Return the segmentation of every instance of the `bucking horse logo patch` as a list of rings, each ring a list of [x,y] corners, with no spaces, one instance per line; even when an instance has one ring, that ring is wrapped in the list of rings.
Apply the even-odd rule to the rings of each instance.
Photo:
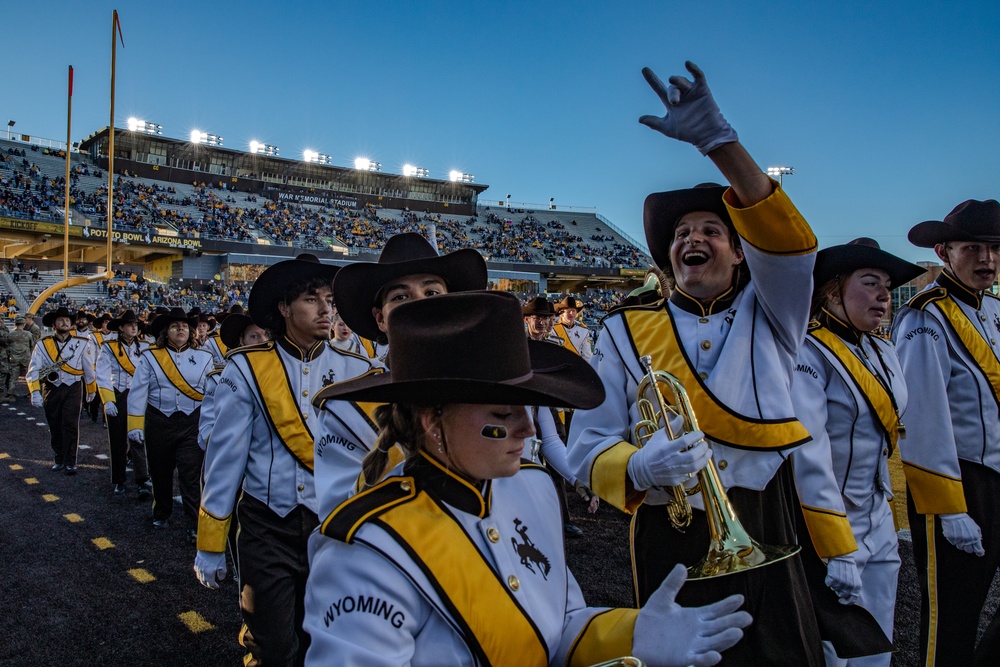
[[[528,527],[522,523],[519,519],[515,518],[514,521],[515,530],[521,537],[524,543],[518,543],[516,538],[512,537],[511,540],[514,551],[520,556],[520,561],[531,573],[537,573],[533,566],[538,567],[538,571],[547,581],[547,575],[550,571],[551,567],[550,563],[547,557],[542,553],[538,549],[527,535]]]

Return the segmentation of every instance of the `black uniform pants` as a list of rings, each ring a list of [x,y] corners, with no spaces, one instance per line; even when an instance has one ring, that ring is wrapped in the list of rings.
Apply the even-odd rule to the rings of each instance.
[[[786,665],[796,667],[825,664],[820,633],[801,556],[797,555],[774,564],[722,577],[688,581],[678,595],[677,602],[684,606],[703,606],[738,592],[746,598],[743,608],[753,616],[755,622],[744,630],[744,637],[738,644],[723,653],[722,665]],[[636,590],[639,604],[643,606],[677,562],[690,567],[707,555],[710,542],[706,513],[695,508],[691,525],[682,533],[671,526],[665,506],[644,505],[636,511],[632,524],[633,554]],[[727,492],[740,521],[750,536],[762,544],[789,545],[797,543],[795,526],[797,502],[789,464],[784,464],[762,492],[735,487]]]
[[[280,517],[264,503],[244,493],[238,506],[239,532],[237,552],[241,592],[241,607],[245,628],[240,642],[251,652],[244,664],[250,667],[290,667],[303,665],[310,637],[303,629],[305,588],[308,576],[307,541],[318,522],[317,515],[300,504],[285,517]]]
[[[144,447],[127,439],[127,403],[128,391],[120,392],[115,390],[115,405],[120,411],[117,417],[106,416],[108,428],[111,464],[112,484],[124,484],[126,480],[126,467],[127,459],[132,461],[137,485],[141,487],[149,478]]]
[[[911,496],[907,503],[917,575],[921,591],[921,665],[1000,665],[1000,615],[994,614],[977,648],[975,644],[979,619],[995,574],[1000,566],[1000,507],[996,504],[1000,494],[1000,474],[982,465],[959,459],[959,463],[968,513],[982,529],[985,556],[981,557],[956,549],[944,537],[939,516],[917,514]]]
[[[170,518],[173,508],[173,475],[176,468],[180,492],[189,529],[196,529],[200,502],[200,478],[204,454],[197,443],[197,430],[200,412],[200,408],[188,415],[178,411],[168,417],[152,406],[147,406],[145,421],[145,446],[150,477],[153,485],[153,520],[164,520]]]
[[[79,439],[79,423],[83,392],[83,381],[78,381],[71,385],[52,385],[47,382],[42,382],[42,389],[44,410],[51,436],[51,446],[53,450],[55,463],[74,467],[77,462],[77,451]]]

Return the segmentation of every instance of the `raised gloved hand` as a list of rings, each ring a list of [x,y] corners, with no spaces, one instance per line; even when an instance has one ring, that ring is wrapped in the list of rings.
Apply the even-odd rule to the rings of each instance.
[[[588,503],[588,513],[592,514],[596,512],[599,506],[600,498],[584,483],[579,479],[574,482],[574,490],[584,501]]]
[[[117,417],[118,413],[116,405],[113,401],[108,401],[104,403],[104,407],[105,413],[107,417]]]
[[[628,460],[627,471],[636,489],[645,490],[655,486],[671,486],[687,482],[692,475],[706,466],[711,455],[711,451],[704,439],[704,433],[700,431],[693,431],[671,441],[665,429],[660,429],[651,436],[644,446],[634,453]]]
[[[742,630],[752,622],[752,616],[744,611],[737,611],[744,601],[743,595],[732,595],[720,601],[701,607],[682,607],[675,602],[676,596],[686,580],[687,570],[678,564],[640,610],[634,627],[632,648],[633,654],[651,666],[681,666],[692,665],[699,667],[714,665],[721,661],[721,652],[737,643],[743,636]]]
[[[957,548],[968,553],[983,557],[985,553],[982,543],[982,531],[976,522],[966,513],[958,513],[956,514],[944,514],[940,515],[943,533],[948,542]]]
[[[642,68],[643,76],[660,98],[667,109],[663,117],[647,115],[640,117],[639,122],[669,137],[692,144],[704,155],[724,144],[737,141],[739,136],[724,118],[709,89],[704,74],[694,63],[688,61],[684,64],[694,78],[693,82],[682,76],[675,75],[669,78],[670,86],[665,86],[650,68]]]
[[[89,404],[90,403],[94,400],[96,396],[96,392],[88,392],[85,398],[85,402]]]
[[[39,408],[43,407],[43,398],[41,392],[35,391],[31,393],[30,401],[33,407]]]
[[[842,605],[851,605],[859,602],[862,585],[860,575],[853,554],[846,554],[828,559],[827,565],[827,573],[824,584],[836,593]]]
[[[133,429],[128,432],[127,437],[130,440],[137,443],[142,444],[144,443],[144,433],[143,429]]]
[[[227,573],[226,556],[224,552],[221,553],[198,550],[196,556],[194,564],[194,568],[198,581],[203,585],[211,589],[218,589],[221,581],[225,580]]]

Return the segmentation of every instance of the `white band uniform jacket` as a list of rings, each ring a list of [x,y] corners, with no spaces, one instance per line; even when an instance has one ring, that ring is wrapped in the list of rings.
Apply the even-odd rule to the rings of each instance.
[[[302,350],[286,338],[277,341],[239,348],[231,352],[216,389],[213,410],[215,421],[206,449],[201,514],[199,524],[199,550],[223,552],[226,532],[220,528],[231,516],[241,481],[244,493],[267,505],[278,516],[285,517],[300,504],[315,513],[317,509],[313,470],[304,466],[290,451],[267,413],[264,399],[247,355],[272,349],[283,367],[287,386],[267,386],[265,390],[271,400],[285,403],[284,407],[298,412],[309,433],[309,459],[312,453],[317,410],[312,404],[313,398],[325,385],[351,378],[369,371],[371,367],[369,360],[336,350],[328,341],[319,341],[309,350]],[[203,542],[202,526],[208,523],[217,524],[219,529],[206,531]],[[212,534],[218,539],[210,545]]]
[[[150,347],[143,351],[139,358],[128,396],[128,431],[144,428],[147,404],[169,417],[177,411],[189,415],[199,408],[205,388],[205,377],[212,367],[211,355],[205,351],[185,346],[178,350],[168,344],[166,348]],[[188,396],[167,374],[175,371],[169,366],[165,370],[153,355],[154,350],[166,350],[182,380],[196,393],[197,397]]]
[[[226,353],[219,347],[220,340],[218,332],[211,333],[202,347],[206,352],[207,351],[212,355],[214,365],[220,367],[224,365],[226,360]]]
[[[560,343],[564,343],[563,334],[567,337],[575,350],[584,360],[590,361],[593,356],[590,335],[590,330],[583,324],[579,322],[572,326],[566,325],[557,321],[553,326],[553,334],[558,338]]]
[[[951,307],[960,312],[971,338],[978,338],[987,368],[995,367],[1000,356],[1000,300],[988,292],[979,296],[958,283],[945,272],[937,281],[912,299],[896,316],[892,334],[902,366],[912,389],[919,386],[919,391],[912,391],[907,422],[907,438],[899,444],[908,486],[919,514],[944,514],[966,512],[966,506],[958,460],[963,459],[1000,472],[1000,416],[995,388],[946,319],[941,307]]]
[[[749,209],[735,209],[725,194],[730,213],[740,237],[751,278],[734,299],[730,290],[707,307],[676,289],[667,303],[639,308],[651,311],[666,309],[693,371],[706,388],[728,409],[752,419],[795,421],[790,389],[795,360],[806,332],[809,316],[816,243],[809,226],[775,182],[775,191],[766,199]],[[638,357],[649,352],[636,348],[624,311],[608,316],[597,343],[593,364],[608,394],[603,404],[593,410],[577,410],[572,422],[568,459],[577,476],[602,498],[624,511],[633,512],[642,501],[653,505],[665,505],[670,495],[658,489],[632,494],[627,471],[628,458],[637,450],[631,443],[633,427],[640,419],[636,402],[636,387],[644,376]],[[723,486],[763,490],[788,455],[788,449],[773,451],[734,448],[712,441],[713,454]],[[692,505],[702,508],[701,494],[690,496]],[[698,415],[703,430],[710,431],[705,415]],[[661,326],[671,326],[665,316]]]
[[[198,438],[199,447],[204,451],[207,447],[208,442],[215,424],[216,413],[214,407],[215,397],[218,386],[221,379],[221,370],[217,367],[207,374],[205,392],[201,407],[201,411],[199,415]]]
[[[317,532],[310,539],[310,574],[306,592],[304,628],[312,635],[305,665],[382,666],[455,666],[488,664],[487,653],[497,665],[560,665],[593,663],[631,653],[632,627],[638,610],[608,610],[587,607],[575,579],[566,566],[561,515],[554,485],[544,468],[525,463],[516,475],[483,483],[484,492],[452,474],[423,453],[403,466],[397,466],[378,488],[350,499],[324,527],[328,534],[349,530],[349,542]],[[462,545],[444,544],[440,550],[464,549],[464,565],[439,576],[413,555],[423,552],[397,540],[378,510],[370,511],[379,491],[397,487],[414,493],[413,502],[429,498],[444,510],[437,514],[421,513],[411,541],[430,540],[425,546],[443,538],[441,522],[457,529]],[[516,626],[500,609],[527,619],[536,634],[529,639],[543,647],[530,656],[512,649],[523,641],[509,629]],[[599,649],[580,635],[600,630],[617,642],[605,642]],[[473,610],[460,619],[454,609]],[[506,600],[513,600],[520,609],[515,612]],[[482,651],[469,644],[495,648]]]
[[[133,375],[141,354],[148,346],[145,342],[136,337],[129,345],[118,339],[105,339],[97,360],[97,380],[102,403],[115,402],[115,391],[122,393],[129,390],[133,381]]]
[[[39,377],[40,370],[58,361],[63,363],[58,372],[58,377],[55,382],[48,383],[54,386],[70,386],[83,379],[87,393],[96,392],[96,373],[94,365],[94,351],[92,341],[86,337],[70,336],[65,342],[61,342],[53,336],[46,336],[35,344],[26,374],[26,381],[31,392],[40,391],[42,381],[46,381],[46,377]]]
[[[364,458],[375,445],[379,433],[370,414],[357,402],[338,400],[322,401],[318,411],[318,427],[315,433],[315,478],[318,513],[321,520],[327,516],[341,503],[353,495],[357,488]],[[373,360],[373,368],[382,368],[377,363]]]

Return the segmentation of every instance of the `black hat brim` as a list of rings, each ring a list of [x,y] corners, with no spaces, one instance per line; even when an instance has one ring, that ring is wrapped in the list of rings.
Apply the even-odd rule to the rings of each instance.
[[[161,332],[168,327],[170,323],[177,321],[187,322],[192,336],[197,327],[198,321],[198,317],[180,317],[169,314],[160,314],[148,325],[148,331],[154,338],[158,338]]]
[[[243,314],[229,314],[221,325],[219,336],[223,343],[228,348],[240,347],[240,339],[247,327],[254,323],[252,319],[248,316]]]
[[[56,319],[60,317],[65,317],[70,319],[71,323],[75,323],[75,313],[71,313],[68,309],[62,307],[54,311],[48,312],[43,316],[42,321],[43,326],[48,327],[52,327]]]
[[[891,286],[896,287],[905,284],[924,273],[926,269],[898,257],[881,249],[859,244],[846,244],[820,250],[817,254],[814,269],[814,288],[818,289],[827,282],[838,275],[848,275],[859,269],[872,268],[883,270],[889,275]]]
[[[649,194],[644,203],[643,220],[645,236],[651,256],[658,267],[665,269],[670,267],[670,249],[673,239],[673,231],[677,221],[685,214],[697,211],[706,211],[716,213],[728,226],[732,227],[731,218],[722,196],[728,187],[714,184],[707,184],[692,188]]]
[[[380,340],[385,335],[379,328],[372,312],[379,294],[385,285],[395,279],[410,275],[426,274],[440,276],[450,292],[462,292],[486,289],[488,279],[488,272],[482,256],[474,249],[462,249],[449,254],[406,261],[382,264],[372,263],[357,263],[346,266],[339,272],[334,283],[334,300],[339,315],[350,328],[361,336],[370,340]]]
[[[317,278],[328,280],[332,283],[340,267],[304,260],[292,259],[279,262],[267,268],[255,282],[250,292],[247,312],[254,323],[262,328],[269,329],[273,328],[275,318],[279,318],[278,305],[287,289],[293,284]]]
[[[1000,236],[980,236],[972,234],[953,224],[949,224],[943,221],[932,220],[919,223],[910,229],[907,236],[908,240],[917,247],[934,248],[937,244],[955,241],[962,242],[985,243],[1000,243]]]
[[[605,400],[605,391],[599,377],[581,357],[562,347],[548,342],[528,340],[528,345],[532,374],[524,380],[497,382],[445,377],[393,382],[391,372],[371,375],[330,385],[317,394],[317,400],[332,399],[432,406],[455,403],[474,404],[525,405],[588,409],[595,408]]]

